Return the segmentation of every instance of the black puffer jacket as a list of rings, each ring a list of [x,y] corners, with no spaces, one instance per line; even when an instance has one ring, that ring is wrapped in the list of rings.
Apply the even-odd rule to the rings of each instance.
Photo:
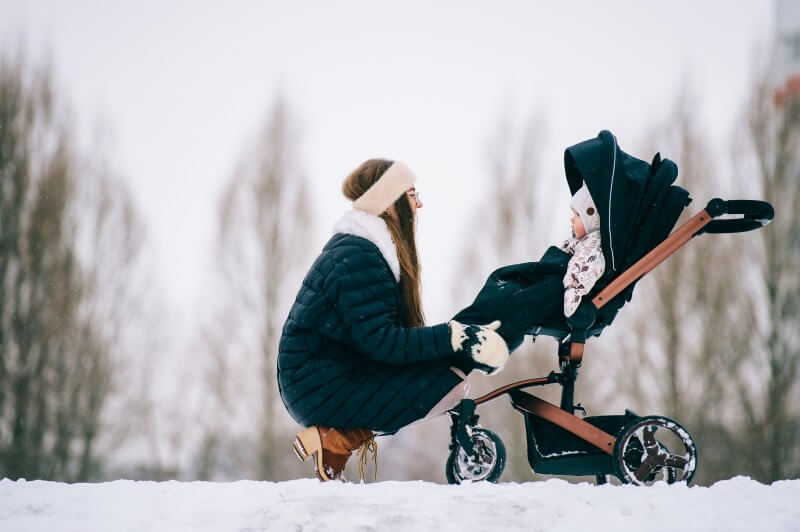
[[[291,415],[303,426],[322,425],[340,428],[366,428],[379,432],[392,432],[424,416],[461,380],[450,368],[453,362],[464,355],[453,353],[447,324],[418,328],[405,327],[401,315],[401,299],[397,278],[399,268],[395,250],[383,221],[379,218],[351,210],[337,226],[343,230],[330,239],[306,276],[284,326],[279,348],[278,365],[278,380],[281,397]]]

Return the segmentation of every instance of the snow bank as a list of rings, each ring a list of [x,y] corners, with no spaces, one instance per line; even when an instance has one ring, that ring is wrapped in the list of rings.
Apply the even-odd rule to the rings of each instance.
[[[383,482],[368,484],[321,483],[310,479],[277,483],[245,481],[231,483],[118,481],[101,484],[67,484],[39,481],[0,481],[0,531],[173,531],[344,530],[430,530],[443,531],[482,530],[571,531],[586,529],[601,531],[638,531],[712,530],[737,531],[767,530],[771,532],[800,530],[800,480],[781,481],[768,486],[742,476],[707,487],[657,484],[649,488],[607,485],[571,484],[559,479],[520,484],[480,484],[451,486],[420,482]]]

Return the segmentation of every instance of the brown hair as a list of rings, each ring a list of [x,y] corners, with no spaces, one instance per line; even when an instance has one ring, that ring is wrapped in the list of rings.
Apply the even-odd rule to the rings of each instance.
[[[400,285],[406,326],[417,327],[424,325],[424,316],[421,303],[420,284],[420,266],[416,247],[414,215],[409,199],[404,192],[395,202],[394,206],[398,216],[397,220],[384,211],[380,216],[386,224],[397,249],[397,253],[400,265]],[[345,179],[342,188],[345,197],[353,201],[365,193],[383,174],[394,162],[384,159],[371,159],[364,162]]]

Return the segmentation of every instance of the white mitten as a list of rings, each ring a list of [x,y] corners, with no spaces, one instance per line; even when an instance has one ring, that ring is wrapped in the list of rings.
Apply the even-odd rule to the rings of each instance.
[[[487,374],[491,374],[502,369],[509,356],[508,348],[504,340],[496,331],[500,327],[501,323],[498,319],[487,325],[465,325],[453,320],[449,322],[453,351],[462,351],[472,359],[476,367]]]

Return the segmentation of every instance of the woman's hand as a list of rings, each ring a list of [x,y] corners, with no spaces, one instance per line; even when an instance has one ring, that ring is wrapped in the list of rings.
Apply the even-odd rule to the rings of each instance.
[[[465,325],[453,320],[448,323],[450,328],[453,351],[462,351],[471,357],[477,368],[488,375],[500,370],[506,362],[509,356],[508,348],[504,340],[496,331],[502,323],[498,320],[486,325]]]

